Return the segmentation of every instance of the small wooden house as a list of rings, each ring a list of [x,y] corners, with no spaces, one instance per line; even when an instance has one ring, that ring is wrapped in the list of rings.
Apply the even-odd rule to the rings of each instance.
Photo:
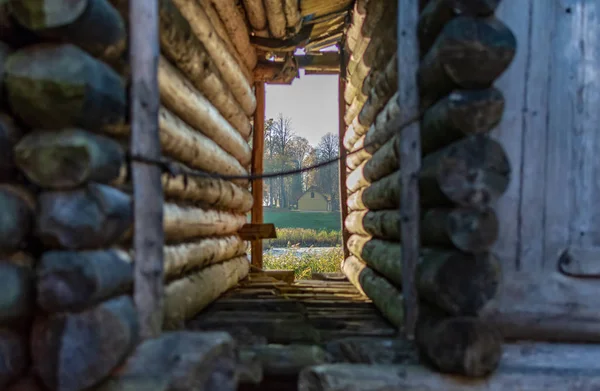
[[[331,210],[330,205],[328,198],[315,186],[311,186],[298,198],[297,203],[297,210],[304,212],[326,212]]]
[[[168,391],[302,390],[306,391],[457,390],[600,390],[600,212],[599,191],[600,55],[600,0],[0,0],[0,66],[2,95],[0,125],[0,391],[113,391],[126,389]],[[345,256],[339,274],[313,273],[313,280],[294,281],[294,270],[263,270],[261,238],[272,237],[275,229],[262,222],[265,83],[291,83],[302,67],[309,74],[339,74],[340,195]],[[304,195],[299,207],[312,210],[327,204],[324,196],[313,189]]]

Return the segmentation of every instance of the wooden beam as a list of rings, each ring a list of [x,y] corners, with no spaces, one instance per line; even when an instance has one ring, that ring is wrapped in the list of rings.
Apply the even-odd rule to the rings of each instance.
[[[350,255],[347,245],[350,235],[345,225],[345,222],[348,215],[348,205],[347,207],[348,192],[346,183],[347,177],[345,157],[339,162],[339,185],[340,205],[343,248],[344,259],[347,259]],[[346,124],[344,120],[346,112],[346,105],[344,99],[344,94],[346,83],[345,77],[346,77],[343,58],[344,54],[343,49],[340,56],[340,66],[341,68],[338,80],[338,100],[339,122],[339,152],[340,156],[345,156],[346,150],[343,142],[346,130]]]
[[[262,82],[256,82],[256,94],[257,108],[254,115],[253,150],[252,163],[252,174],[263,174],[264,146],[265,103],[265,84]],[[263,180],[254,180],[252,183],[252,191],[254,202],[251,215],[251,222],[254,224],[263,224]],[[252,251],[251,256],[251,262],[254,267],[262,268],[263,264],[262,240],[258,239],[253,241],[251,247]]]
[[[156,165],[148,163],[147,159],[161,160],[161,149],[159,135],[159,115],[160,98],[158,85],[159,37],[159,8],[157,0],[130,0],[130,61],[132,72],[131,95],[131,154],[134,158],[132,165],[132,177],[134,192],[134,248],[135,252],[134,293],[134,301],[138,312],[140,336],[145,339],[158,337],[162,329],[164,292],[163,277],[163,247],[164,243],[163,220],[163,209],[164,197],[161,180],[161,169]],[[147,161],[136,161],[134,157],[143,157]]]
[[[419,122],[413,122],[400,132],[400,150],[398,156],[400,157],[401,177],[400,211],[401,217],[400,229],[402,248],[401,260],[402,276],[402,290],[404,298],[405,322],[405,334],[408,339],[413,340],[418,314],[418,297],[415,285],[415,272],[420,250],[420,229],[419,224],[420,214],[418,178],[421,162],[420,127]],[[398,61],[398,97],[401,110],[402,124],[419,113],[419,94],[417,82],[417,74],[419,66],[419,46],[417,34],[417,29],[419,14],[419,0],[398,0],[397,21],[397,40],[398,46],[397,53],[401,54],[402,62]]]
[[[274,224],[265,224],[253,223],[244,225],[238,232],[238,234],[242,240],[249,241],[263,239],[273,239],[277,237],[275,228]]]
[[[340,54],[336,52],[326,52],[319,54],[315,54],[297,55],[295,56],[298,63],[298,67],[316,73],[326,72],[333,73],[339,73],[340,69]]]

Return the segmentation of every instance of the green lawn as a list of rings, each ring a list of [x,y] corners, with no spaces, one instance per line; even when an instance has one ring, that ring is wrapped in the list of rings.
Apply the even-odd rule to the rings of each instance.
[[[340,212],[314,212],[280,211],[276,209],[264,208],[264,223],[273,223],[276,228],[298,228],[313,229],[319,231],[339,231],[341,228]]]

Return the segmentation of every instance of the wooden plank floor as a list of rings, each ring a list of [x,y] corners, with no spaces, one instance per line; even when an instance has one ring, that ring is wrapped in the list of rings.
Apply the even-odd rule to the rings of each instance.
[[[389,337],[397,335],[397,330],[382,317],[368,298],[359,293],[349,281],[331,281],[301,280],[290,284],[259,273],[251,273],[247,278],[188,323],[187,328],[193,330],[220,330],[230,332],[240,345],[263,343],[289,344],[294,343],[319,344],[335,339],[352,336]]]

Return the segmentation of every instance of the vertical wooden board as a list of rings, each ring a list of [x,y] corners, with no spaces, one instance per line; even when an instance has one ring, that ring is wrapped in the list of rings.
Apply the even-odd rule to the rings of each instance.
[[[544,255],[548,269],[552,270],[554,262],[569,244],[573,197],[573,155],[578,153],[573,144],[575,133],[581,132],[577,128],[580,115],[581,100],[579,96],[580,86],[580,66],[582,59],[581,47],[575,33],[580,30],[581,12],[574,12],[573,6],[581,2],[572,0],[561,0],[556,2],[552,48],[550,85],[548,104],[548,117],[546,183],[544,230],[546,239]]]
[[[519,270],[519,236],[521,221],[518,212],[521,193],[522,177],[521,173],[522,167],[523,117],[523,110],[525,105],[527,60],[530,49],[526,38],[529,34],[530,24],[530,13],[523,11],[530,8],[525,5],[517,7],[510,1],[502,1],[496,13],[497,17],[510,28],[517,39],[518,45],[516,56],[510,66],[495,84],[505,96],[505,110],[502,120],[497,128],[492,132],[492,136],[502,144],[506,152],[512,168],[511,181],[508,189],[498,202],[496,208],[499,219],[499,237],[494,249],[502,264],[503,272],[507,274]],[[522,0],[527,4],[534,0]]]
[[[134,189],[134,248],[135,252],[134,299],[138,313],[141,338],[155,338],[160,334],[162,326],[164,293],[163,260],[164,233],[163,228],[163,210],[164,198],[161,179],[161,169],[156,165],[143,161],[133,162],[132,177]],[[130,5],[130,59],[132,72],[131,93],[131,156],[158,161],[161,157],[161,148],[159,136],[158,117],[160,101],[158,84],[159,36],[159,23],[158,0],[131,0]]]
[[[404,311],[405,315],[404,330],[408,339],[413,339],[418,315],[418,296],[415,283],[415,273],[420,251],[420,214],[418,178],[421,164],[420,121],[414,121],[400,132],[400,150],[398,154],[400,160],[401,174],[401,187],[400,204],[401,224],[400,228],[402,247],[401,262],[402,274],[402,290],[404,301]],[[419,112],[419,91],[417,81],[417,75],[419,64],[419,45],[417,33],[417,29],[419,14],[419,0],[398,0],[397,22],[398,26],[397,39],[397,52],[402,54],[402,61],[398,61],[398,102],[403,117],[402,124],[417,116]]]
[[[596,0],[586,1],[562,1],[564,17],[558,21],[568,23],[570,30],[564,32],[571,37],[565,49],[572,52],[571,64],[578,69],[574,82],[577,86],[576,95],[573,97],[576,111],[570,128],[572,136],[572,173],[573,177],[572,220],[569,243],[586,247],[600,244],[600,226],[597,221],[600,216],[600,175],[598,155],[600,148],[598,135],[600,120],[600,41],[598,37],[600,33],[599,19],[600,1]]]
[[[553,54],[552,39],[554,12],[554,2],[542,2],[530,0],[524,6],[522,11],[528,15],[528,24],[527,35],[521,39],[519,49],[525,51],[525,65],[524,104],[522,112],[522,156],[520,173],[521,177],[521,191],[518,214],[519,214],[518,249],[517,257],[520,261],[520,271],[539,275],[544,263],[545,232],[544,227],[544,218],[546,194],[546,169],[547,157],[546,152],[548,132],[560,132],[566,129],[548,129],[548,100],[551,62],[547,61]],[[513,171],[519,168],[513,166]]]
[[[252,174],[262,174],[264,170],[263,168],[264,158],[264,136],[265,114],[265,84],[262,82],[257,82],[255,87],[257,107],[254,116],[254,127],[252,145]],[[263,180],[254,180],[252,183],[252,192],[254,201],[251,214],[251,222],[259,224],[263,222]],[[251,245],[252,252],[251,255],[251,261],[252,265],[262,269],[263,263],[262,240],[254,240]]]

